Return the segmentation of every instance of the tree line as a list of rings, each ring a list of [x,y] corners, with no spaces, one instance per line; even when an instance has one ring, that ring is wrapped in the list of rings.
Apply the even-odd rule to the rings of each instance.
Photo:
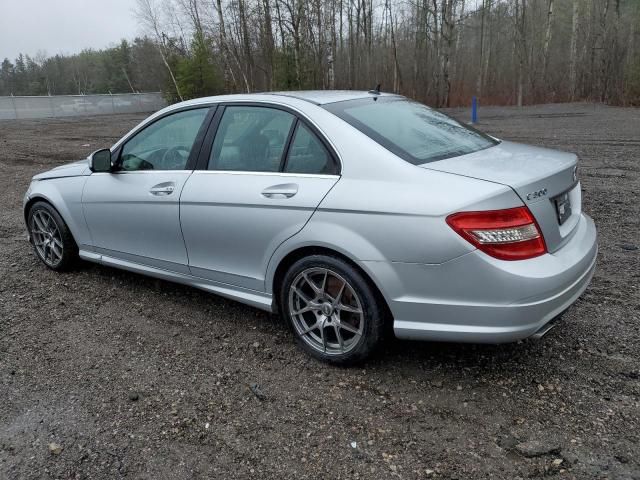
[[[187,0],[136,0],[136,13],[146,37],[103,51],[87,51],[75,56],[38,60],[22,58],[23,65],[11,64],[14,72],[23,72],[20,84],[40,93],[63,91],[69,93],[106,91],[162,90],[170,101],[227,92],[305,89],[369,89],[380,83],[384,91],[397,92],[440,107],[468,104],[474,94],[484,104],[519,104],[584,100],[640,106],[640,0]],[[0,94],[7,91],[4,62],[0,78]],[[29,81],[30,61],[40,80]]]
[[[368,89],[380,82],[384,90],[402,93],[438,106],[446,106],[467,103],[472,95],[477,95],[486,103],[514,104],[585,99],[619,104],[640,103],[640,0],[226,0],[137,0],[139,19],[156,43],[173,84],[172,92],[178,99],[215,91],[249,91],[316,88],[349,88]],[[173,74],[171,70],[176,58],[190,58],[190,75]]]
[[[48,57],[42,52],[33,57],[21,53],[13,62],[5,58],[0,65],[0,95],[47,95],[143,92],[163,90],[166,82],[166,71],[160,59],[160,55],[154,42],[148,38],[138,38],[131,42],[124,40],[117,46],[101,50],[88,49],[73,55],[57,55]]]

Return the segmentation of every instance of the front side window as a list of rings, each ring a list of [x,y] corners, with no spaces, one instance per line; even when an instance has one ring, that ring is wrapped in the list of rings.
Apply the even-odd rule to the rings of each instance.
[[[120,169],[126,171],[151,170],[184,170],[198,132],[208,112],[208,107],[174,113],[158,120],[138,133],[124,144],[120,158]]]
[[[266,107],[240,106],[227,106],[219,124],[212,148],[208,165],[209,170],[253,171],[260,172],[279,172],[288,137],[295,120],[293,115],[282,110]]]
[[[387,149],[410,163],[417,165],[470,153],[493,146],[499,143],[490,137],[422,104],[400,97],[373,97],[369,98],[326,104],[325,108],[356,128]]]

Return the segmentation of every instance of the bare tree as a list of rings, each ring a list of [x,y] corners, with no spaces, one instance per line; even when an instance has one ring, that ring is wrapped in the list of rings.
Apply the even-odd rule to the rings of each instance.
[[[516,25],[515,29],[516,35],[516,49],[518,53],[517,82],[517,106],[521,107],[523,104],[523,100],[524,68],[527,54],[526,41],[526,0],[515,0],[515,19]]]
[[[153,0],[137,0],[137,9],[136,13],[140,21],[154,34],[159,51],[163,62],[169,74],[178,97],[183,100],[181,92],[173,71],[167,59],[167,53],[166,36],[162,31],[159,16],[159,9]]]
[[[569,87],[570,89],[569,100],[574,101],[576,94],[576,77],[577,51],[578,42],[577,44],[579,5],[579,0],[573,0],[572,26],[571,31],[569,73]]]
[[[554,0],[548,0],[548,9],[546,25],[546,30],[543,51],[543,84],[547,84],[547,77],[549,61],[549,48],[551,40],[552,30],[552,20]]]

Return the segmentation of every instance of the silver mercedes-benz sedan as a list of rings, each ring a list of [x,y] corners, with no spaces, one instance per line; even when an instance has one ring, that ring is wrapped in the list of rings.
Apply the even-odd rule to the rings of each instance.
[[[175,104],[152,115],[110,148],[94,152],[89,158],[35,176],[24,198],[24,216],[37,257],[54,270],[68,269],[77,258],[194,286],[284,316],[301,346],[314,357],[345,365],[368,357],[389,329],[402,339],[497,343],[542,336],[586,288],[594,272],[597,250],[595,223],[582,212],[576,155],[498,140],[405,97],[371,91],[312,91],[208,97]]]

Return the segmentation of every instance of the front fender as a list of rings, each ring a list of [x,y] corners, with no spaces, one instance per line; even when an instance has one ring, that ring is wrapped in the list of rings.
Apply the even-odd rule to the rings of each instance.
[[[26,219],[28,213],[26,208],[39,199],[46,201],[52,205],[58,212],[67,225],[73,236],[79,248],[92,245],[90,234],[84,216],[82,208],[82,193],[87,176],[80,176],[76,177],[68,177],[33,181],[26,196],[24,206],[25,210],[24,213]]]

